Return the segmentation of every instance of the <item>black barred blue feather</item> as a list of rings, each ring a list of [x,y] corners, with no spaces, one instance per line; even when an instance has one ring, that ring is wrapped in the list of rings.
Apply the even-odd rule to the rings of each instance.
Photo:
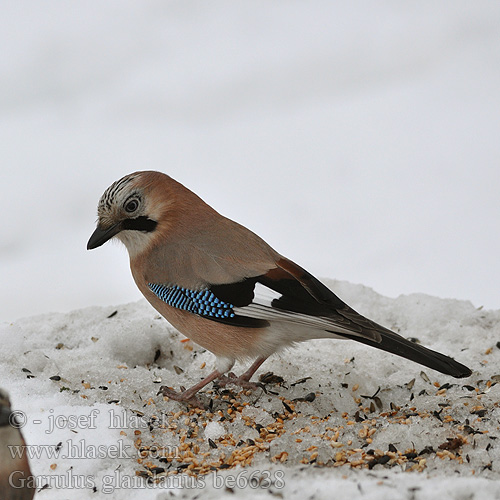
[[[176,285],[168,286],[160,284],[148,283],[149,289],[159,298],[167,304],[173,307],[190,312],[211,320],[242,327],[253,328],[260,328],[269,326],[269,322],[264,319],[235,314],[234,305],[225,298],[216,295],[213,290],[209,289],[198,290],[198,291],[187,289]],[[219,289],[214,285],[215,291]]]
[[[203,316],[207,316],[221,319],[226,318],[231,318],[235,316],[232,304],[222,301],[209,290],[194,291],[176,285],[172,286],[166,286],[159,284],[148,283],[148,286],[153,293],[170,306],[188,311]]]

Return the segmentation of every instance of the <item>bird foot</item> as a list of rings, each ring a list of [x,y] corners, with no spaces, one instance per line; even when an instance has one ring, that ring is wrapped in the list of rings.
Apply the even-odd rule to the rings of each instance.
[[[157,394],[165,396],[172,400],[183,402],[195,407],[201,408],[205,408],[205,405],[193,394],[191,394],[189,390],[183,390],[182,392],[178,392],[173,389],[166,386],[161,386]]]
[[[220,387],[224,387],[229,384],[233,384],[241,387],[245,389],[251,389],[253,390],[259,388],[263,388],[261,384],[250,382],[246,377],[242,376],[238,377],[232,372],[231,372],[226,375],[222,375],[217,379],[217,383]]]

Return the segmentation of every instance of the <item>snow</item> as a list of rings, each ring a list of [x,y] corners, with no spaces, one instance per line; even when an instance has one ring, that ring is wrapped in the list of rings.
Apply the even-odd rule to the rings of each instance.
[[[241,498],[331,498],[333,490],[351,498],[467,498],[495,496],[498,489],[498,375],[500,300],[498,290],[500,150],[500,4],[459,0],[408,2],[253,1],[123,0],[76,2],[22,0],[3,4],[0,20],[0,124],[4,213],[0,249],[1,386],[10,392],[13,408],[26,413],[25,438],[42,456],[31,461],[34,474],[51,487],[38,493],[36,498],[68,498],[68,490],[57,489],[57,481],[74,485],[73,498],[155,498]],[[183,406],[155,395],[163,383],[177,388],[196,382],[212,368],[213,356],[182,338],[143,301],[131,278],[125,249],[111,244],[89,253],[84,247],[94,227],[97,200],[109,184],[127,173],[144,169],[161,170],[185,184],[225,215],[251,228],[278,250],[314,274],[348,281],[325,280],[339,296],[366,316],[468,364],[475,372],[470,379],[457,381],[378,351],[348,342],[314,341],[268,360],[257,374],[271,371],[285,381],[246,395],[231,387],[239,406],[229,419],[223,393],[209,386],[203,397],[214,400],[214,414],[185,415]],[[135,473],[150,475],[147,464],[167,468],[151,450],[141,464],[136,446],[162,446],[176,454],[194,419],[199,421],[199,459],[211,464],[262,437],[256,427],[273,428],[282,414],[284,432],[255,452],[251,466],[218,470],[194,480],[183,472],[154,485]],[[397,457],[368,469],[330,461],[335,453],[365,445],[379,460],[393,444]],[[463,435],[452,459],[437,446]],[[411,463],[399,453],[435,449]],[[246,442],[242,446],[221,443],[231,435]],[[362,452],[353,452],[348,461],[362,460]],[[371,444],[363,435],[375,428]],[[48,456],[59,442],[60,455]],[[290,415],[282,401],[298,411]]]
[[[39,455],[31,461],[32,471],[43,489],[36,498],[67,499],[70,484],[73,498],[137,498],[166,499],[172,494],[181,498],[251,498],[330,498],[333,488],[353,498],[452,498],[493,497],[500,481],[499,405],[500,312],[475,308],[470,302],[413,294],[391,299],[363,286],[328,279],[325,283],[357,310],[379,322],[463,362],[473,369],[471,378],[457,380],[383,352],[350,341],[328,340],[310,341],[271,357],[256,374],[265,375],[262,387],[247,392],[231,385],[224,389],[210,385],[199,395],[208,408],[197,411],[157,395],[160,386],[189,386],[204,377],[213,367],[214,355],[182,337],[143,300],[115,307],[92,307],[69,312],[29,317],[1,325],[0,377],[4,388],[10,391],[13,408],[25,415],[24,437]],[[198,477],[187,474],[184,468],[197,459]],[[233,466],[244,452],[251,462]],[[234,372],[240,373],[245,367],[237,365]]]
[[[500,143],[497,138],[500,124],[500,5],[496,2],[470,2],[462,0],[407,2],[350,2],[230,1],[119,0],[76,2],[23,0],[4,4],[0,18],[0,134],[2,138],[2,188],[7,214],[3,217],[0,247],[0,319],[10,321],[23,316],[136,301],[141,297],[125,271],[128,256],[110,245],[90,254],[84,247],[94,227],[97,201],[106,187],[125,174],[140,169],[162,170],[189,187],[222,213],[253,229],[274,247],[316,275],[363,283],[390,297],[417,292],[472,301],[476,306],[499,309],[498,283],[500,239],[497,229]]]

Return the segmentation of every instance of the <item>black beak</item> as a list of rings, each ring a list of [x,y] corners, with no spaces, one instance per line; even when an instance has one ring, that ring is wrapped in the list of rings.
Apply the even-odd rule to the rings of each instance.
[[[94,249],[102,245],[122,230],[122,223],[118,223],[108,228],[104,229],[98,226],[93,233],[90,238],[87,244],[87,250]]]

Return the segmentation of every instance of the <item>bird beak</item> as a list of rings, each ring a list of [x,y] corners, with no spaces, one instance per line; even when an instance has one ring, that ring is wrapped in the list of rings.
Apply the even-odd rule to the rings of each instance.
[[[117,223],[108,228],[97,227],[91,236],[87,244],[87,250],[94,249],[102,245],[122,230],[122,226],[121,223]]]

